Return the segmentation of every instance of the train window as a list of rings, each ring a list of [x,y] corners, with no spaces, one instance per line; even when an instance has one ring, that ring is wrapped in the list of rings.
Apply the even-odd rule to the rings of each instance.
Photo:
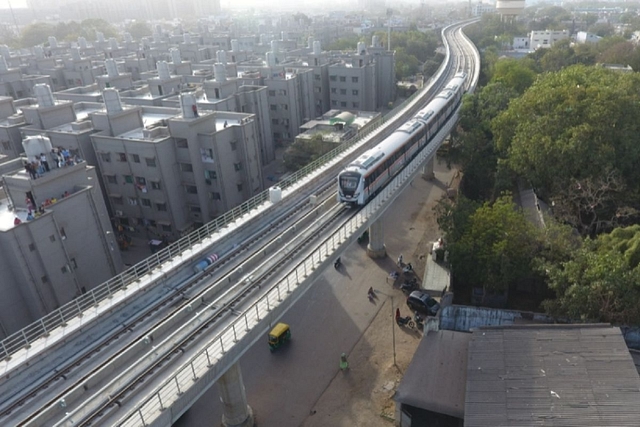
[[[340,182],[341,189],[342,188],[348,190],[352,190],[356,188],[359,180],[358,177],[354,176],[342,176]]]

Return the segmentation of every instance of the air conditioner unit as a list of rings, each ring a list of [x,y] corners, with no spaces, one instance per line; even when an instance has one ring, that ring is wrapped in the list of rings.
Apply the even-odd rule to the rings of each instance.
[[[116,216],[123,217],[124,215],[123,211],[119,210],[116,210],[115,212]]]

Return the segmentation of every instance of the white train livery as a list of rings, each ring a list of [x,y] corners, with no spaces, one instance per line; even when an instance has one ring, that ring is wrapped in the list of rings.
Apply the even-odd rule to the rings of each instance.
[[[347,166],[338,176],[338,201],[352,205],[365,205],[403,166],[411,161],[431,140],[448,120],[459,104],[463,95],[466,78],[466,73],[457,73],[448,84],[427,106],[422,109],[412,118],[374,148],[368,150]]]

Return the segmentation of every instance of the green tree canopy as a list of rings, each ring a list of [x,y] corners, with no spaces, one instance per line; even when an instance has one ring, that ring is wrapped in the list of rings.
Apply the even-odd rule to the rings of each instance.
[[[550,288],[555,291],[557,299],[547,301],[543,304],[551,314],[589,321],[598,321],[632,325],[640,324],[640,269],[638,265],[639,257],[640,226],[636,226],[618,229],[610,234],[600,236],[595,240],[587,239],[583,247],[574,252],[571,260],[563,263],[546,265],[545,270]]]
[[[55,26],[47,23],[38,22],[26,26],[22,29],[20,39],[20,46],[25,47],[32,47],[47,42],[49,36],[53,36],[55,33]]]
[[[293,172],[298,170],[308,164],[319,158],[336,147],[335,143],[323,141],[322,134],[318,133],[307,139],[299,139],[289,146],[283,155],[284,165],[286,169]]]
[[[504,58],[497,61],[494,66],[492,78],[492,81],[496,82],[500,82],[504,84],[508,87],[514,90],[519,94],[522,94],[533,82],[535,80],[536,74],[533,70],[533,61],[529,59],[523,59],[519,60],[511,58]]]
[[[144,37],[151,36],[153,32],[150,26],[147,22],[135,21],[130,24],[126,27],[126,31],[129,32],[134,40],[139,40]]]
[[[448,243],[453,274],[461,281],[488,289],[502,291],[521,280],[532,277],[534,273],[532,261],[538,252],[540,244],[540,234],[513,203],[510,195],[503,195],[492,204],[487,202],[470,215],[460,234],[459,239]]]

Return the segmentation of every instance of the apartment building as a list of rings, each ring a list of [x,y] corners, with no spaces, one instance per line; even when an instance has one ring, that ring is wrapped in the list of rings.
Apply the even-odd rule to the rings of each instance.
[[[27,137],[23,142],[25,156],[3,165],[2,184],[8,198],[0,201],[0,269],[2,276],[0,287],[3,296],[0,300],[0,335],[7,336],[105,281],[122,270],[123,264],[115,243],[113,231],[102,195],[99,190],[96,170],[81,159],[69,157],[63,164],[56,163],[49,156],[52,145],[47,137]],[[22,165],[38,157],[40,153],[46,153],[47,169],[41,163],[35,175],[31,176]],[[13,170],[6,170],[13,165]]]
[[[93,113],[94,129],[101,130],[91,136],[105,184],[105,188],[114,217],[117,222],[149,237],[165,235],[176,238],[189,232],[263,190],[258,133],[252,114],[199,111],[194,94],[184,94],[180,96],[181,109],[123,106],[116,91],[106,90],[104,94],[106,111]]]
[[[539,48],[548,48],[552,46],[555,42],[569,38],[569,32],[566,30],[545,30],[541,31],[532,31],[529,36],[530,41],[529,44],[530,48],[535,50]]]

